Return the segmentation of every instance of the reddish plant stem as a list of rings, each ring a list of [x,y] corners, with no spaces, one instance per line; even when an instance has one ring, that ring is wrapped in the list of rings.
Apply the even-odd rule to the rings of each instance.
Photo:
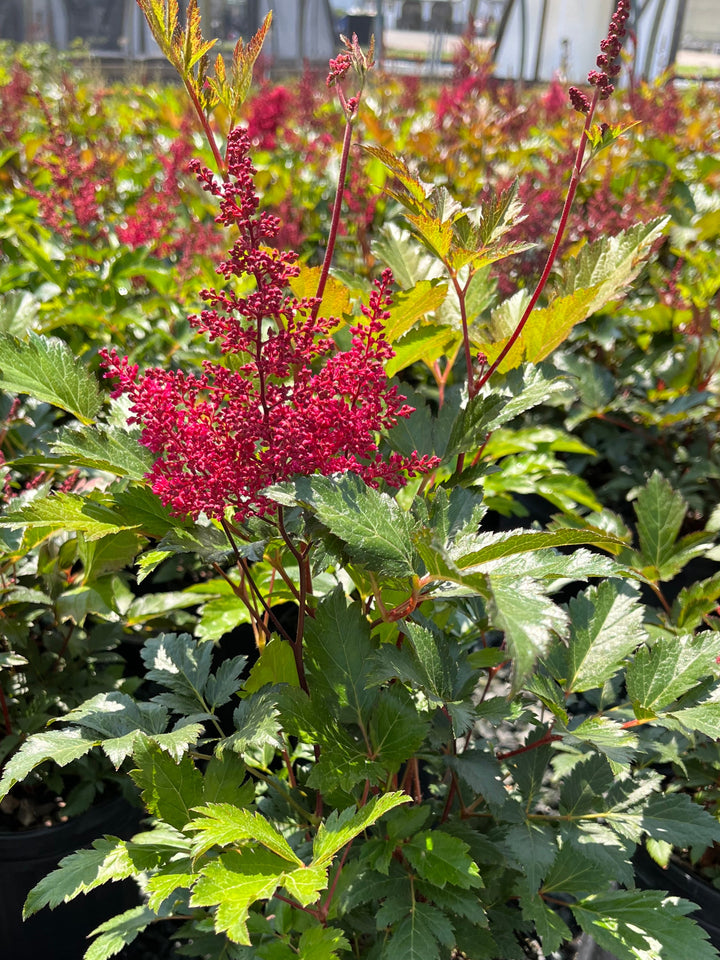
[[[459,303],[463,334],[463,341],[466,363],[466,368],[468,387],[470,392],[470,396],[474,396],[473,385],[474,380],[473,373],[473,366],[468,324],[466,303],[467,283],[464,288],[460,286],[456,275],[453,273],[451,277]]]
[[[284,760],[288,774],[289,782],[291,787],[293,788],[297,787],[297,783],[288,752],[287,747],[283,745],[282,751]]]
[[[500,365],[515,344],[534,309],[544,289],[557,256],[565,231],[579,182],[590,129],[599,98],[600,91],[596,87],[577,150],[569,186],[558,227],[545,266],[531,298],[521,318],[507,343],[493,363],[488,368],[481,378],[475,384],[471,378],[468,384],[470,397],[474,396],[487,382]]]
[[[268,557],[268,560],[274,569],[280,576],[287,587],[294,597],[296,601],[299,601],[299,591],[293,582],[290,578],[282,565],[282,558],[279,556],[275,557]]]
[[[503,760],[525,753],[537,748],[562,739],[562,736],[558,734],[552,734],[549,729],[544,736],[536,741],[514,750],[496,755],[496,759]]]
[[[318,823],[322,820],[324,804],[324,800],[323,795],[320,790],[317,790],[315,800],[315,809],[314,813],[316,822]],[[317,744],[313,744],[313,751],[316,764],[319,763],[321,756],[320,746]]]
[[[354,123],[355,113],[350,115],[346,114],[346,123],[343,142],[340,168],[333,207],[331,223],[327,244],[317,289],[315,295],[317,301],[312,312],[312,320],[316,319],[319,312],[320,304],[325,289],[334,252],[342,206],[344,187],[347,175],[350,148]]]
[[[442,815],[441,816],[440,823],[445,823],[449,817],[453,801],[457,792],[457,781],[455,775],[453,773]],[[461,809],[462,807],[462,801],[461,803]]]
[[[349,841],[344,850],[326,899],[319,909],[317,914],[323,924],[327,919],[330,907],[342,870],[355,838]],[[360,809],[366,804],[369,793],[370,783],[366,778],[362,797],[358,805]]]
[[[231,544],[238,568],[242,570],[251,586],[253,591],[263,607],[267,616],[272,619],[278,631],[283,638],[291,642],[290,637],[270,606],[266,603],[250,572],[246,558],[242,557],[238,550],[229,525],[224,519],[220,521]],[[270,635],[268,623],[263,618],[258,616],[257,608],[253,612],[253,608],[248,602],[248,598],[243,596],[237,587],[217,563],[212,563],[213,568],[222,575],[225,580],[229,583],[236,595],[243,599],[251,613],[255,615],[259,622],[262,630],[269,639]]]
[[[398,789],[405,792],[409,794],[410,792],[408,788],[412,773],[411,760],[409,760],[405,768],[402,779],[399,785]]]
[[[345,862],[353,844],[354,838],[346,845],[339,863],[325,902],[321,906],[318,911],[318,917],[323,924],[326,922],[332,900]]]
[[[295,640],[293,644],[293,648],[300,685],[305,692],[309,694],[309,691],[305,674],[303,656],[304,621],[306,609],[306,598],[308,593],[307,576],[307,569],[305,564],[301,563],[299,574],[300,576],[300,595],[298,609],[298,616]]]
[[[672,616],[671,608],[658,584],[648,580],[647,584],[654,593],[660,602],[665,612],[668,616]]]
[[[221,154],[213,131],[211,127],[207,116],[190,82],[185,79],[184,84],[191,99],[193,106],[202,126],[206,138],[212,152],[219,173],[225,182],[228,176],[225,162]]]
[[[307,596],[312,593],[312,585],[309,581],[310,575],[308,560],[310,545],[306,545],[305,553],[298,550],[286,530],[283,519],[283,509],[279,506],[278,513],[278,528],[288,548],[298,563],[299,574],[298,618],[295,639],[290,641],[293,652],[300,685],[304,692],[309,693],[305,672],[302,652],[304,625],[306,610]]]
[[[10,718],[8,706],[2,686],[0,686],[0,706],[2,710],[3,719],[6,735],[10,736],[13,732],[13,730]]]
[[[61,647],[57,654],[57,658],[53,667],[54,671],[58,669],[60,663],[67,649],[70,640],[75,628],[75,624],[71,622],[68,630]]]
[[[320,919],[319,915],[319,911],[311,907],[305,906],[281,894],[276,891],[273,895],[274,898],[286,903],[295,908],[308,913],[316,919]],[[175,913],[173,917],[177,916]]]

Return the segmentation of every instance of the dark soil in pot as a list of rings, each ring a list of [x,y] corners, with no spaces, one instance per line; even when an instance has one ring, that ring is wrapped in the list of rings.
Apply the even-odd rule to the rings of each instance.
[[[22,908],[29,890],[54,869],[62,858],[80,849],[90,846],[94,840],[106,834],[127,838],[138,830],[142,812],[128,803],[124,798],[119,797],[97,805],[81,815],[59,825],[18,832],[0,832],[0,928],[3,944],[3,955],[14,960],[41,960],[80,960],[88,946],[87,936],[97,926],[113,916],[140,903],[138,887],[132,880],[107,885],[52,910],[44,909],[23,923]]]

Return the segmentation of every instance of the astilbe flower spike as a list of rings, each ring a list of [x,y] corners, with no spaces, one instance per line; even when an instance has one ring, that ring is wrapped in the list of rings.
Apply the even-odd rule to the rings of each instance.
[[[596,64],[599,69],[590,71],[588,75],[588,82],[597,88],[601,100],[607,100],[615,89],[612,81],[620,72],[619,58],[626,31],[625,27],[630,14],[630,0],[618,0],[615,12],[611,19],[607,36],[600,43],[601,52],[597,58]],[[587,96],[575,87],[570,87],[569,94],[571,103],[575,110],[585,114],[589,113],[591,104]]]
[[[279,220],[266,212],[257,214],[258,201],[253,182],[254,169],[248,155],[250,141],[246,131],[236,127],[228,137],[226,180],[220,180],[198,162],[193,165],[200,183],[219,200],[218,223],[236,228],[239,237],[217,271],[229,281],[226,289],[202,291],[208,307],[190,322],[217,343],[228,365],[205,360],[201,374],[154,368],[143,372],[113,351],[102,354],[106,376],[117,379],[114,395],[127,394],[131,402],[131,421],[142,426],[141,441],[158,456],[148,476],[155,491],[176,515],[225,517],[229,510],[238,522],[252,515],[270,515],[276,507],[261,492],[271,484],[300,474],[354,472],[371,484],[403,485],[408,477],[434,469],[436,458],[392,454],[385,460],[378,450],[377,435],[413,412],[395,388],[388,385],[383,365],[393,353],[382,333],[389,315],[391,271],[385,270],[362,309],[364,321],[351,328],[352,346],[340,352],[330,335],[338,320],[313,315],[316,298],[296,298],[287,292],[288,283],[298,272],[295,253],[281,252],[267,245],[279,231]],[[233,278],[254,277],[254,289],[242,296],[233,289]]]

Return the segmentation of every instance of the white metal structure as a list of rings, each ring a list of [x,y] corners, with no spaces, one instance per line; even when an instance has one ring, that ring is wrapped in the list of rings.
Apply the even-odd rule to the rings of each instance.
[[[12,27],[15,39],[50,43],[64,50],[77,37],[85,40],[93,52],[103,57],[118,57],[136,60],[160,58],[160,53],[135,0],[0,0],[0,6],[13,5]],[[273,9],[273,25],[263,50],[277,65],[301,69],[305,61],[326,63],[339,49],[329,0],[199,0],[204,32],[208,37],[217,36],[231,43],[240,35],[248,39],[260,26],[268,10]],[[0,27],[11,19],[0,16]]]
[[[273,26],[263,49],[275,65],[290,66],[301,70],[304,61],[317,62],[326,62],[338,52],[338,41],[335,34],[334,22],[329,0],[257,0],[258,25],[270,9],[273,13]]]
[[[616,5],[614,0],[595,0],[591,3],[574,0],[507,0],[499,27],[495,54],[496,74],[504,78],[548,82],[557,74],[573,84],[585,82],[588,70],[594,69],[600,41],[606,34],[610,18]],[[635,58],[636,75],[648,79],[654,79],[671,66],[674,60],[681,31],[686,0],[631,0],[631,18],[629,24],[637,39]]]

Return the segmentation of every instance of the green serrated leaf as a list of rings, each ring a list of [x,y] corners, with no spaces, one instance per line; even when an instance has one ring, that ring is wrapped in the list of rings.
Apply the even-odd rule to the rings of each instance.
[[[382,954],[382,960],[433,960],[440,957],[442,948],[442,955],[447,955],[448,948],[454,947],[455,939],[453,925],[442,911],[430,904],[417,902],[413,906],[412,912],[399,924],[386,944]]]
[[[374,757],[385,767],[388,772],[397,773],[401,765],[419,750],[427,734],[430,721],[429,717],[420,714],[411,696],[401,686],[384,691],[373,712],[369,728],[369,735]]]
[[[571,910],[581,927],[590,932],[600,946],[622,960],[686,960],[689,956],[696,960],[717,960],[716,950],[708,943],[705,931],[686,916],[694,907],[687,901],[663,896],[662,892],[642,890],[619,890],[590,896],[571,905]]]
[[[551,755],[551,749],[549,744],[544,743],[510,758],[505,761],[512,774],[521,794],[524,806],[527,811],[531,810],[542,789],[543,780]],[[539,731],[535,731],[528,739],[526,746],[531,746],[544,735]]]
[[[64,456],[69,456],[75,464],[109,472],[119,476],[127,476],[141,481],[152,465],[153,457],[149,450],[141,445],[138,440],[139,432],[125,428],[109,427],[102,429],[90,426],[81,428],[65,428],[51,447],[52,452]]]
[[[537,659],[546,653],[554,635],[564,635],[567,627],[567,616],[542,590],[540,585],[529,579],[523,579],[513,583],[495,581],[491,579],[491,596],[490,603],[491,621],[495,627],[504,631],[509,654],[513,662],[513,686],[516,691],[525,677],[530,673]]]
[[[641,822],[642,828],[649,837],[656,841],[664,841],[681,848],[694,846],[705,848],[720,840],[720,823],[706,810],[686,794],[657,794],[650,798],[642,813]]]
[[[585,288],[597,287],[596,302],[592,304],[588,314],[594,312],[611,299],[616,298],[637,274],[656,240],[661,236],[669,221],[668,216],[636,225],[611,237],[605,237],[584,246],[576,258],[568,258],[563,265],[563,280],[558,288],[557,295],[563,297]]]
[[[720,654],[720,634],[706,632],[696,636],[688,635],[659,638],[650,648],[645,647],[639,650],[627,670],[626,681],[628,695],[632,703],[645,710],[657,712],[673,702],[706,677],[714,675],[713,663]]]
[[[672,612],[673,621],[680,629],[691,630],[697,628],[701,623],[704,617],[716,609],[720,595],[720,573],[710,578],[690,585],[682,589],[673,603]]]
[[[646,485],[639,493],[635,507],[638,524],[638,532],[641,553],[645,562],[659,572],[675,552],[675,544],[686,513],[687,505],[683,497],[659,472],[655,471]]]
[[[415,835],[410,842],[403,846],[403,854],[413,868],[425,879],[442,888],[448,883],[466,890],[483,885],[478,868],[470,856],[468,846],[463,841],[440,830],[426,830]]]
[[[505,786],[503,772],[498,761],[491,752],[478,749],[470,749],[448,759],[448,764],[473,791],[484,798],[494,813],[498,811],[509,801],[509,796]]]
[[[410,170],[404,160],[383,147],[365,146],[366,152],[380,161],[396,179],[402,187],[402,193],[397,192],[397,198],[409,209],[415,211],[426,209],[426,198],[431,189],[430,185],[424,183],[414,174]]]
[[[163,537],[171,531],[180,533],[184,532],[177,527],[179,521],[171,516],[168,508],[163,505],[160,499],[148,486],[134,483],[130,483],[122,489],[113,489],[113,506],[125,520],[138,525],[141,532],[146,535],[154,538]]]
[[[539,887],[541,881],[553,863],[558,853],[558,846],[555,832],[548,826],[530,821],[510,826],[505,834],[504,843],[509,850],[518,867],[525,873],[530,891],[534,893]]]
[[[48,535],[57,530],[81,532],[89,540],[95,540],[122,531],[139,529],[137,523],[127,522],[107,504],[88,496],[58,492],[46,498],[37,499],[15,511],[10,511],[1,522],[11,527],[24,527],[46,531]]]
[[[37,399],[54,405],[72,414],[85,424],[93,422],[101,406],[100,393],[96,379],[78,362],[64,342],[56,338],[47,338],[31,333],[27,341],[21,341],[9,336],[0,336],[0,386],[9,393],[29,394]]]
[[[372,798],[367,804],[356,811],[352,806],[340,812],[335,811],[319,827],[313,843],[313,865],[322,865],[329,864],[337,852],[364,830],[393,808],[412,800],[408,795],[400,792],[390,792]]]
[[[299,867],[295,870],[288,870],[288,862],[269,850],[259,848],[222,854],[203,868],[200,878],[194,887],[190,905],[216,907],[215,927],[218,932],[225,932],[232,941],[243,944],[251,944],[247,922],[250,907],[254,902],[272,897],[276,890],[287,883],[289,892],[302,898],[301,902],[306,905],[317,899],[320,890],[328,884],[325,869]],[[303,884],[301,874],[307,874],[307,883]]]
[[[293,651],[290,644],[277,637],[272,637],[270,641],[266,644],[244,684],[245,692],[255,692],[268,684],[272,685],[286,683],[292,686],[299,686],[297,668]]]
[[[214,756],[210,758],[204,772],[203,783],[203,800],[204,804],[219,803],[231,803],[239,807],[249,805],[254,798],[255,789],[252,781],[247,779],[246,767],[242,760],[231,752],[226,752],[219,756]]]
[[[586,896],[595,891],[608,887],[617,875],[608,871],[593,858],[588,854],[589,844],[584,842],[581,846],[567,842],[563,844],[556,858],[545,875],[541,890],[543,894],[557,895],[558,894],[571,895],[575,897]]]
[[[691,731],[699,731],[714,740],[720,739],[720,702],[707,702],[698,706],[685,708],[668,712],[673,718],[681,723],[687,729]]]
[[[190,890],[198,876],[192,869],[192,863],[190,857],[185,857],[179,860],[174,860],[165,866],[158,872],[153,873],[148,879],[146,885],[148,896],[148,905],[151,910],[159,911],[163,902],[175,892],[181,890]]]
[[[457,652],[444,639],[440,641],[431,630],[414,623],[408,622],[406,628],[423,680],[422,686],[440,701],[448,701],[454,699],[456,690],[457,666]]]
[[[115,837],[106,837],[94,841],[91,849],[78,851],[63,858],[56,869],[42,879],[28,894],[23,910],[23,917],[27,918],[45,906],[53,909],[61,903],[70,901],[81,893],[85,893],[111,880],[120,880],[133,875],[137,869],[129,853],[125,842]]]
[[[367,688],[374,645],[371,639],[369,626],[358,603],[348,606],[343,589],[338,589],[320,602],[315,617],[307,623],[305,642],[306,669],[312,681],[314,695],[325,699],[330,710],[336,705],[348,708],[356,722],[363,723],[363,718],[376,697],[376,692]]]
[[[412,535],[415,526],[411,516],[400,508],[396,501],[388,495],[369,487],[356,474],[348,473],[338,477],[311,476],[299,478],[292,483],[280,484],[264,492],[272,498],[284,502],[299,503],[313,510],[330,531],[344,542],[351,559],[370,567],[379,574],[386,576],[410,576],[414,573]]]
[[[638,600],[638,591],[627,583],[609,580],[596,587],[590,587],[570,602],[568,610],[570,621],[570,634],[566,659],[566,673],[562,681],[566,692],[578,692],[601,686],[615,674],[631,651],[646,639],[643,623],[643,609]]]
[[[6,795],[15,783],[22,782],[30,772],[46,760],[50,760],[62,767],[88,753],[94,744],[94,739],[80,730],[63,730],[38,733],[28,738],[5,765],[0,783],[0,799]]]
[[[538,896],[521,897],[521,905],[524,918],[531,921],[541,939],[543,951],[545,955],[558,951],[563,943],[572,940],[572,934],[569,928],[556,911],[549,906]]]
[[[412,364],[419,361],[423,361],[430,364],[444,355],[452,353],[454,346],[458,344],[460,339],[459,334],[449,328],[433,324],[414,328],[393,344],[394,356],[386,361],[385,368],[388,377],[392,377]]]
[[[195,807],[195,812],[202,814],[190,822],[187,828],[197,832],[197,836],[193,842],[193,853],[196,858],[215,846],[240,845],[247,840],[252,845],[260,844],[292,864],[303,865],[282,835],[261,814],[248,811],[227,803],[212,803]]]
[[[210,676],[213,649],[211,644],[198,642],[188,634],[163,634],[147,641],[142,651],[143,660],[147,668],[146,679],[160,684],[171,692],[172,702],[164,700],[176,712],[182,714],[192,714],[201,711],[207,711],[205,692]]]
[[[447,295],[448,287],[446,283],[442,283],[436,280],[421,280],[407,292],[401,292],[394,295],[394,303],[389,309],[390,316],[385,325],[385,336],[388,343],[392,344],[407,333],[414,325],[418,321],[441,306]]]
[[[630,730],[624,729],[621,724],[604,715],[592,717],[585,720],[571,731],[564,735],[564,742],[573,745],[584,745],[589,744],[606,756],[611,766],[616,773],[629,766],[637,748],[638,743],[637,738]]]
[[[298,945],[298,960],[338,960],[338,951],[350,951],[350,945],[341,930],[333,927],[314,926],[302,932]]]
[[[267,743],[276,745],[281,743],[277,692],[273,690],[262,690],[247,697],[234,711],[233,718],[236,731],[220,743],[219,748],[223,751],[228,748],[241,754],[250,746],[261,746]]]
[[[90,935],[98,937],[90,946],[84,956],[84,960],[106,960],[120,952],[124,946],[133,942],[141,932],[157,919],[155,914],[148,906],[139,906],[130,909],[107,921],[96,928]]]
[[[131,776],[140,789],[145,804],[150,813],[179,830],[183,829],[192,818],[191,810],[203,800],[203,778],[192,759],[186,754],[178,763],[157,745],[140,734],[134,744],[133,759],[137,767],[131,771]]]
[[[144,541],[134,530],[124,530],[114,534],[105,535],[101,539],[88,541],[83,537],[78,544],[78,553],[84,569],[84,578],[86,582],[99,577],[109,572],[123,569],[131,563],[139,552]]]
[[[560,812],[572,816],[577,816],[594,811],[598,798],[603,796],[613,783],[614,777],[612,770],[606,758],[601,755],[593,754],[577,764],[563,781],[560,797]]]

